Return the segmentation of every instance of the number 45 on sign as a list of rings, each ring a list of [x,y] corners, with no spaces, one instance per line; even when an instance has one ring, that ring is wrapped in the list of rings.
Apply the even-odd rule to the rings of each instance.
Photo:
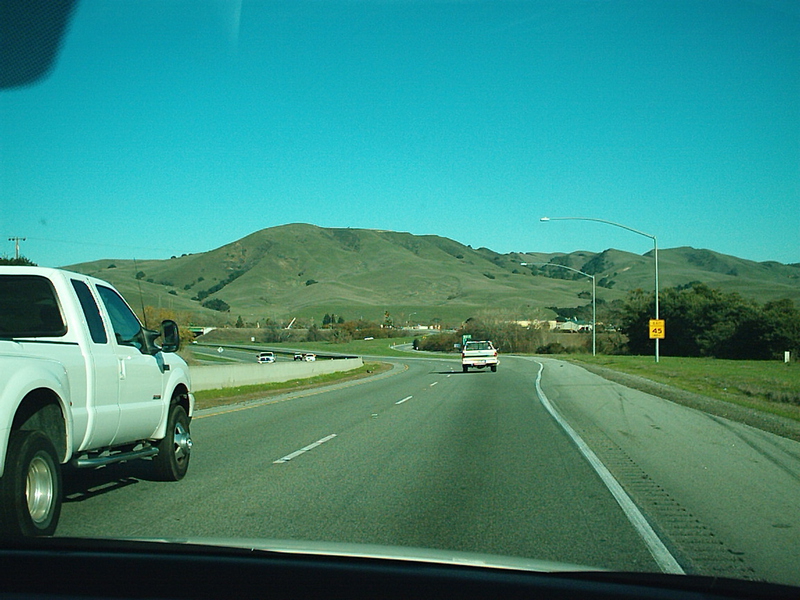
[[[665,339],[665,321],[662,319],[649,319],[649,335],[650,339]]]

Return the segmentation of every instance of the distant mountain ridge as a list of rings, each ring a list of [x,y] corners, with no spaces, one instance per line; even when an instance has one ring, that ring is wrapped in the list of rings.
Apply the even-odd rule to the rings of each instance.
[[[204,302],[231,307],[227,318],[234,320],[240,315],[249,322],[277,321],[299,316],[319,320],[328,312],[350,319],[362,317],[378,321],[387,310],[398,323],[436,321],[455,324],[484,311],[502,311],[517,318],[550,316],[547,307],[586,305],[589,278],[559,267],[547,267],[545,276],[535,264],[556,263],[596,276],[598,299],[606,302],[623,298],[631,289],[654,289],[654,274],[652,254],[639,255],[612,249],[597,253],[581,251],[566,253],[516,252],[501,254],[486,248],[475,249],[448,238],[382,230],[326,228],[305,224],[289,224],[261,230],[214,250],[162,260],[137,261],[107,259],[66,267],[111,281],[135,304],[145,304],[198,313],[198,320],[221,317],[218,311],[203,307]],[[659,250],[660,288],[699,282],[763,302],[785,297],[800,303],[800,264],[760,263],[701,249],[683,247]]]

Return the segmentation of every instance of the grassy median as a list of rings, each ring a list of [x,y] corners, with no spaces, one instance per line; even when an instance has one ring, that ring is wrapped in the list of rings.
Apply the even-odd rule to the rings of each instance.
[[[201,409],[230,405],[280,394],[289,391],[303,390],[330,384],[355,380],[371,376],[390,369],[391,365],[387,363],[366,363],[361,367],[349,371],[318,375],[308,378],[294,379],[282,382],[249,385],[200,391],[195,392],[196,408]]]

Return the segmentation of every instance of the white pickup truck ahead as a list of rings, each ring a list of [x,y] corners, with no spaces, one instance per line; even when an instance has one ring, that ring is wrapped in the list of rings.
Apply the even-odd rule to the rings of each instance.
[[[465,342],[462,348],[462,369],[464,373],[468,372],[470,367],[482,369],[486,367],[490,367],[491,371],[495,372],[499,363],[497,350],[493,346],[491,341],[470,341]]]
[[[184,478],[191,453],[190,422],[194,407],[187,364],[175,352],[180,344],[176,322],[163,321],[160,332],[145,329],[124,299],[110,284],[85,275],[42,267],[0,266],[0,537],[51,535],[55,532],[61,509],[62,465],[91,468],[134,459],[148,458],[154,478],[171,482]]]

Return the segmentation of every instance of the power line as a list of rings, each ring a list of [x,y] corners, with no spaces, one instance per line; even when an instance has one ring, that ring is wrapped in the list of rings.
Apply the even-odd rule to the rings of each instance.
[[[69,240],[46,238],[36,237],[32,237],[31,240],[80,246],[91,247],[101,247],[116,248],[134,250],[147,250],[169,252],[174,252],[174,248],[172,249],[150,246],[135,246],[119,244],[103,243],[92,241],[85,241]]]

